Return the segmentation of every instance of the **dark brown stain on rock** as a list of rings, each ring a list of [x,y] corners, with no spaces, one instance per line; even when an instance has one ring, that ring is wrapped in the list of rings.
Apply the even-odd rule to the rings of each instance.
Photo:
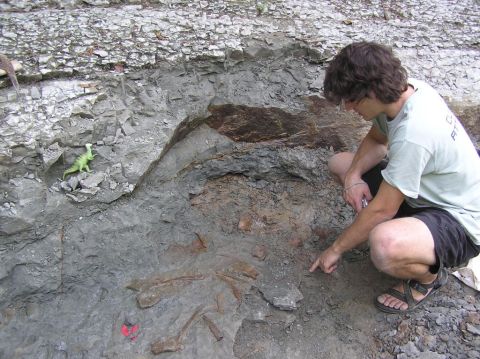
[[[212,115],[207,121],[208,125],[236,141],[251,142],[258,142],[287,137],[297,132],[298,128],[298,120],[291,114],[277,108],[261,108],[239,105],[225,104],[227,105],[211,106],[209,109]]]
[[[249,142],[280,141],[289,147],[302,146],[311,148],[326,147],[343,148],[346,146],[336,133],[336,129],[328,124],[324,124],[321,118],[310,112],[291,113],[279,108],[266,108],[250,107],[243,105],[226,104],[222,105],[209,106],[209,110],[212,115],[207,119],[206,123],[219,132],[238,142]]]

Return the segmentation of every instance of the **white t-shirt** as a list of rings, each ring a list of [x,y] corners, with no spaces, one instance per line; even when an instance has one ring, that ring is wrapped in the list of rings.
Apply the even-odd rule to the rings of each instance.
[[[448,210],[464,227],[475,244],[480,245],[480,159],[472,142],[461,124],[437,92],[427,84],[421,81],[412,79],[408,81],[416,90],[408,99],[396,117],[389,121],[386,115],[382,115],[375,119],[374,124],[389,138],[388,165],[381,173],[385,181],[399,190],[405,195],[405,199],[411,207],[433,206]]]

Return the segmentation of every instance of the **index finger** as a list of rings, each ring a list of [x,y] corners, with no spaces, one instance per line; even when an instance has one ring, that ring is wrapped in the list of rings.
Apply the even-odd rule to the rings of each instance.
[[[312,265],[309,270],[309,272],[313,272],[318,268],[320,261],[320,260],[318,257],[315,262]]]

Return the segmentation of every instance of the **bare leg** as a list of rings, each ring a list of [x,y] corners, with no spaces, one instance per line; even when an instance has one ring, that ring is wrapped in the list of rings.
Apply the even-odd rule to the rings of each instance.
[[[429,267],[435,264],[436,261],[433,238],[427,226],[421,221],[413,217],[408,217],[390,220],[375,227],[371,232],[369,238],[371,250],[371,258],[375,266],[380,270],[394,277],[404,279],[413,279],[424,284],[432,283],[438,275],[430,273]],[[377,299],[382,304],[394,308],[404,310],[408,309],[408,305],[404,302],[387,294],[382,294]],[[412,289],[412,294],[415,300],[422,300],[425,296]],[[401,283],[393,288],[400,292],[403,292],[403,286]]]
[[[346,174],[352,163],[354,157],[354,153],[346,152],[342,152],[337,154],[336,154],[329,159],[328,166],[330,172],[339,183],[344,184],[344,179]]]

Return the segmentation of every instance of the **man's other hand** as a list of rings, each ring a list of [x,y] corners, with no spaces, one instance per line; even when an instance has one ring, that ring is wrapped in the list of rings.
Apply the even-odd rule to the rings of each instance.
[[[362,199],[364,198],[368,201],[372,200],[372,196],[368,185],[364,182],[357,182],[352,185],[346,186],[344,191],[343,196],[346,202],[358,213],[362,210],[363,206],[362,205]]]

